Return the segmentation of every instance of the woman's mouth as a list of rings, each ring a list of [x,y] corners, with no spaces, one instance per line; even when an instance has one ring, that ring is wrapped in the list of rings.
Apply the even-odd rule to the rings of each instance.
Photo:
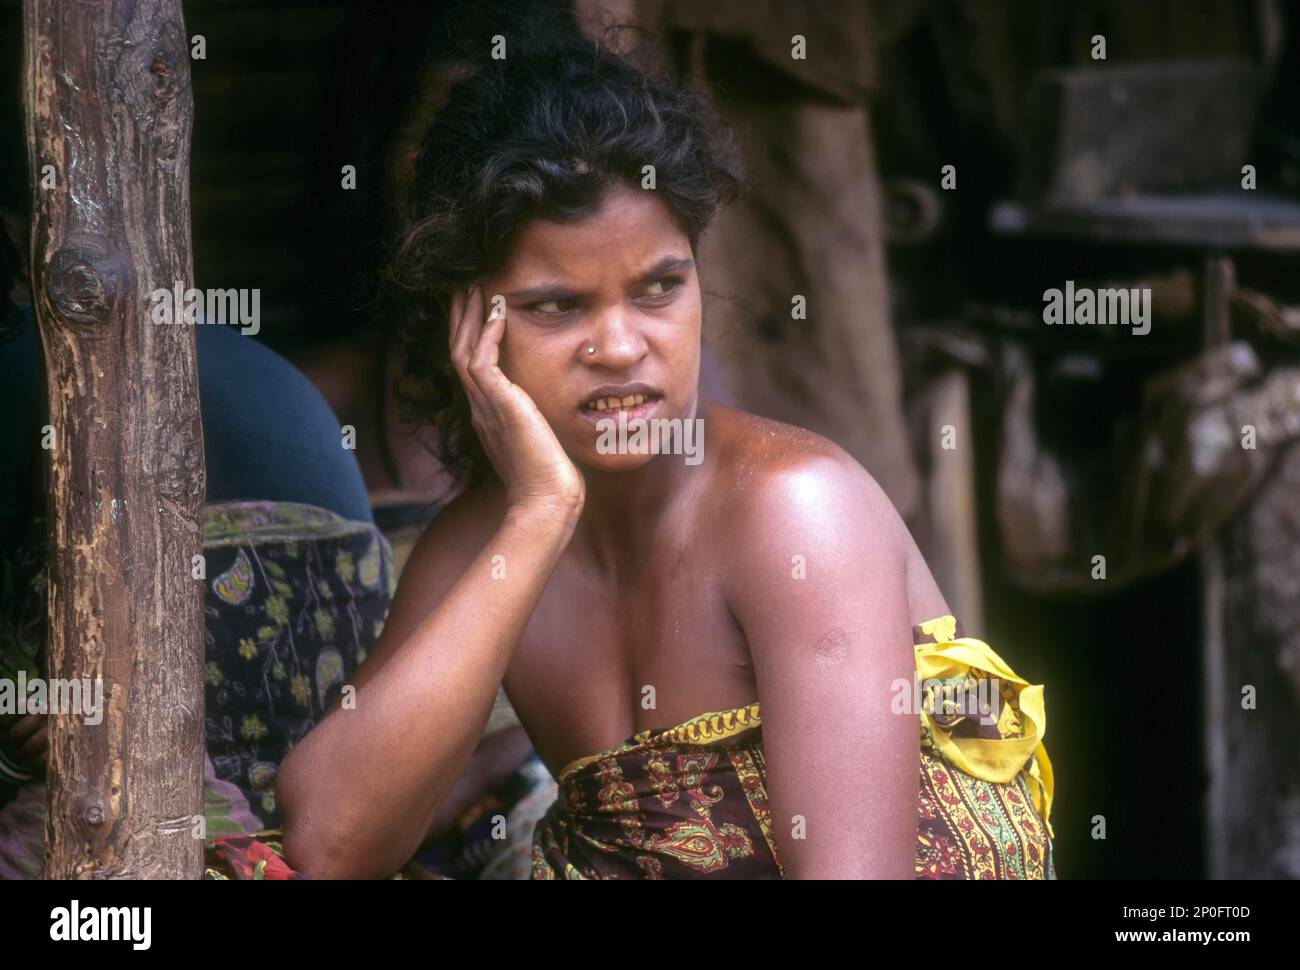
[[[607,419],[619,420],[621,414],[626,420],[643,419],[649,417],[661,404],[662,398],[656,395],[636,393],[621,397],[607,396],[596,398],[581,406],[580,413],[589,420],[596,421]]]

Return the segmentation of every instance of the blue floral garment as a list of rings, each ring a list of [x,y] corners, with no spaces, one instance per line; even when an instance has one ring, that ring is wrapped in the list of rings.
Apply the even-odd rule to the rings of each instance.
[[[250,809],[265,828],[281,824],[273,790],[279,765],[291,747],[318,722],[378,638],[397,583],[388,542],[373,525],[343,519],[323,509],[290,503],[246,502],[208,506],[203,544],[207,568],[205,689],[207,749],[217,780],[232,784],[247,796]]]

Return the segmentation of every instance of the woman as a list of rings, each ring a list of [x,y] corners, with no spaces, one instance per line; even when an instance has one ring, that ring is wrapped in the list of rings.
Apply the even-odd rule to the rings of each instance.
[[[577,38],[566,38],[487,62],[456,86],[423,146],[415,171],[415,219],[395,259],[393,279],[404,288],[403,332],[410,352],[407,398],[440,429],[447,465],[461,471],[468,487],[431,525],[408,560],[382,639],[355,677],[355,690],[290,753],[278,780],[288,864],[310,877],[380,877],[396,870],[412,855],[478,739],[502,682],[537,751],[560,783],[560,798],[535,832],[534,877],[1053,877],[1048,831],[1051,771],[1042,746],[1041,688],[1026,686],[980,641],[963,639],[909,532],[871,476],[843,451],[818,435],[723,407],[700,393],[701,303],[696,244],[716,208],[738,194],[732,153],[706,103]],[[918,670],[940,690],[981,683],[998,691],[982,716],[950,701],[931,715],[915,709]],[[613,432],[621,427],[677,430],[656,455]]]

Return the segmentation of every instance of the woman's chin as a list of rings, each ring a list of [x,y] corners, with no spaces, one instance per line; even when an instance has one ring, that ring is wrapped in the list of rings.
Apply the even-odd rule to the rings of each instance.
[[[590,444],[579,452],[570,452],[572,458],[582,470],[598,473],[618,473],[631,472],[643,467],[659,456],[652,454],[643,454],[627,452],[617,452],[603,453],[596,448],[594,444]]]

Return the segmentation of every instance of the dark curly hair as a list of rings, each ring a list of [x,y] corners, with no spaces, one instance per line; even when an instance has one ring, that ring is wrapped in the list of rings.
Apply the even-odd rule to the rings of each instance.
[[[422,140],[406,197],[406,222],[384,276],[397,337],[406,356],[406,370],[396,388],[404,420],[436,429],[428,444],[461,484],[474,484],[493,472],[470,422],[470,405],[449,359],[448,318],[451,293],[486,280],[506,263],[517,231],[533,217],[575,222],[596,213],[608,189],[618,183],[640,187],[645,165],[654,166],[657,193],[687,234],[693,251],[719,205],[737,199],[742,185],[737,150],[706,97],[665,80],[645,42],[634,54],[620,55],[571,29],[555,30],[535,23],[526,31],[501,32],[507,39],[506,58],[461,66],[445,104]]]

